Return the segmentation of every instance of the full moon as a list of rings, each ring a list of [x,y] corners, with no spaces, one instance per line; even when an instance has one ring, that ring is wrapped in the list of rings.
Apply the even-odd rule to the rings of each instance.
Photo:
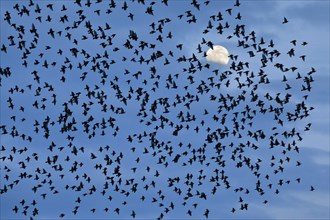
[[[219,64],[224,65],[228,64],[229,60],[229,54],[228,50],[224,47],[219,45],[215,45],[212,50],[211,47],[206,53],[206,60],[212,62],[218,63]]]

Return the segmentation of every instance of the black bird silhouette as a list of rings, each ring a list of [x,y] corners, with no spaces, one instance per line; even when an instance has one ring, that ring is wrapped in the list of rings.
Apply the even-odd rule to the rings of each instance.
[[[288,23],[288,21],[286,17],[284,17],[283,20],[282,24],[284,24]]]

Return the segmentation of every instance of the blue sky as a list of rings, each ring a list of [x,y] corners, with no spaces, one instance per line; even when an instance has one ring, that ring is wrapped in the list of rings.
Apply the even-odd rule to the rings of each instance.
[[[19,137],[12,138],[9,134],[1,134],[1,144],[7,149],[1,152],[1,188],[8,187],[14,180],[21,180],[12,189],[1,195],[0,219],[18,219],[31,217],[34,207],[39,209],[36,219],[57,219],[62,212],[69,219],[129,219],[133,209],[139,219],[157,218],[162,212],[169,219],[201,219],[206,209],[210,211],[209,218],[220,219],[329,219],[329,23],[329,1],[241,1],[240,7],[233,7],[236,1],[212,1],[206,6],[202,1],[200,11],[193,7],[189,1],[169,1],[168,6],[158,2],[153,5],[154,15],[144,13],[152,1],[146,1],[145,5],[129,1],[127,11],[121,10],[125,1],[118,1],[110,14],[106,14],[110,1],[92,4],[90,8],[83,7],[83,13],[100,35],[99,27],[104,28],[107,22],[112,28],[104,33],[112,38],[112,44],[104,48],[100,45],[103,39],[92,39],[85,27],[85,20],[78,28],[65,30],[65,26],[71,26],[79,17],[76,12],[80,9],[73,1],[34,1],[34,6],[28,6],[28,1],[1,1],[1,45],[7,45],[7,53],[1,52],[1,68],[10,67],[12,75],[8,78],[1,74],[1,125],[6,127],[9,133],[14,125],[19,133],[34,138],[31,143]],[[317,69],[313,76],[312,92],[301,91],[303,80],[296,80],[296,72],[281,72],[270,63],[265,69],[271,84],[260,84],[255,92],[267,107],[278,104],[265,100],[264,95],[268,93],[275,97],[278,92],[282,99],[288,91],[292,96],[284,111],[292,111],[305,95],[310,95],[305,105],[315,107],[308,118],[294,122],[285,120],[286,114],[280,115],[285,125],[277,130],[279,135],[286,130],[296,129],[304,139],[298,143],[300,153],[288,152],[291,163],[284,163],[285,172],[276,175],[270,164],[286,158],[279,148],[269,149],[269,139],[256,141],[247,135],[247,130],[243,131],[241,140],[231,135],[219,142],[224,145],[252,142],[260,147],[257,151],[247,147],[242,155],[254,161],[260,160],[261,183],[266,193],[261,196],[254,190],[257,179],[247,167],[235,168],[236,162],[231,160],[231,150],[228,145],[222,156],[226,161],[226,167],[218,166],[211,157],[215,156],[214,143],[205,145],[206,162],[189,164],[189,159],[193,156],[192,149],[200,149],[206,142],[207,128],[213,131],[227,127],[233,130],[233,111],[242,112],[247,104],[253,110],[259,110],[255,103],[250,101],[251,88],[247,88],[246,100],[232,111],[218,113],[219,102],[210,101],[210,96],[239,96],[242,91],[235,82],[238,73],[231,69],[232,60],[225,66],[207,62],[202,53],[198,54],[197,49],[203,38],[227,48],[230,54],[238,55],[240,61],[249,63],[249,70],[257,75],[260,68],[260,54],[251,58],[248,54],[249,48],[237,47],[237,37],[227,38],[232,35],[236,24],[244,24],[246,34],[255,31],[257,41],[264,39],[267,45],[272,39],[281,55],[275,61],[289,67],[296,66],[303,77],[313,68]],[[22,51],[18,49],[18,33],[4,20],[6,11],[10,11],[12,23],[25,26],[24,40],[29,48],[34,35],[29,32],[33,22],[40,35],[37,46],[27,58],[28,66],[23,67]],[[106,167],[104,158],[108,155],[114,163],[108,166],[109,177],[116,166],[120,166],[122,183],[118,193],[111,184],[103,197],[101,193],[107,180],[100,169],[95,169],[95,165]],[[64,109],[63,103],[70,101],[72,93],[80,92],[78,105],[69,103],[69,108],[74,114],[67,119],[77,121],[77,131],[60,132],[62,124],[57,122]],[[278,126],[273,113],[263,114],[257,113],[253,120],[252,131],[263,130],[268,138],[272,133],[271,127]],[[210,83],[210,76],[219,81],[213,70],[222,72],[231,71],[229,87],[210,87],[208,92],[198,93],[198,88]],[[219,10],[230,26],[222,35],[216,33],[215,26],[208,34],[203,34],[211,15],[217,15]],[[95,129],[96,137],[89,139],[82,125],[92,115],[94,119],[91,125],[115,117],[114,126],[105,128],[103,137],[101,126]],[[98,99],[86,97],[86,84],[96,93],[107,95],[104,103],[125,110],[125,114],[116,114],[110,110],[103,112]],[[222,181],[215,195],[210,194],[215,184],[209,181],[215,169],[224,170],[232,188],[226,189]],[[107,75],[105,86],[101,84],[102,74],[92,71],[92,57],[100,57],[98,60],[115,61],[106,71]],[[192,74],[183,70],[191,67],[189,62],[177,62],[178,57],[191,57],[193,52],[203,66],[209,63],[210,69],[205,68]],[[189,187],[183,183],[187,174],[192,174],[194,185],[191,193],[204,192],[208,195],[206,200],[194,196],[183,206],[184,196]],[[165,55],[150,64],[129,61],[134,57],[138,62],[141,55],[147,60],[155,51],[160,51]],[[165,123],[163,130],[159,119],[163,115],[176,125],[190,126],[179,131],[177,136],[172,135],[175,128]],[[142,137],[140,142],[136,136],[155,133],[160,144],[156,150],[151,148],[149,136]],[[48,117],[55,122],[50,128],[49,139],[44,138],[42,124]],[[163,24],[163,33],[150,34],[152,22],[158,26],[166,17],[172,21]],[[123,46],[127,40],[131,29],[137,33],[138,41],[130,40],[134,48],[129,50]],[[13,6],[17,3],[30,9],[30,16],[19,16]],[[56,155],[59,159],[54,165],[62,165],[64,171],[57,171],[44,161]],[[132,186],[123,184],[132,179],[138,184],[138,192],[125,196],[122,192],[130,191]],[[188,110],[183,103],[173,106],[177,95],[192,101]],[[138,46],[140,41],[156,44],[156,49],[140,50]],[[181,111],[187,119],[187,114],[194,115],[197,121],[181,122],[177,116]],[[197,22],[188,24],[189,17],[177,18],[181,14],[186,15],[188,10],[197,17]],[[145,109],[146,119],[138,115],[147,92],[149,96]],[[81,182],[85,185],[83,191],[65,190],[65,186],[74,186]],[[76,59],[69,50],[73,48],[87,51],[89,58],[79,52]],[[117,95],[116,84],[124,97],[132,96],[125,105]],[[291,40],[296,40],[295,57],[291,58],[286,54],[293,46]],[[248,211],[240,211],[239,197],[249,204]],[[170,75],[179,87],[170,89],[166,88]],[[212,119],[213,115],[227,118],[224,126]],[[286,91],[282,81],[284,74],[293,89]],[[181,181],[168,188],[168,179],[178,177]],[[69,171],[75,162],[84,164],[74,173]],[[62,65],[67,66],[64,83],[60,80],[63,75],[60,71]],[[18,175],[23,172],[33,175],[30,179],[20,179]],[[240,186],[250,190],[249,194],[233,191]],[[31,106],[36,101],[45,104],[45,110]],[[36,83],[31,73],[37,70],[41,84]],[[47,69],[41,66],[45,60],[56,65]],[[82,196],[94,186],[98,189],[93,195]],[[84,101],[90,108],[86,116],[82,114]],[[79,149],[77,157],[70,152],[75,148],[84,147],[84,153]],[[76,67],[88,58],[90,62],[80,70]],[[59,18],[67,14],[69,22],[61,23]],[[51,38],[47,33],[51,27],[55,32],[55,38]],[[155,114],[150,110],[154,101],[158,102]],[[13,99],[14,109],[8,108],[8,98]],[[34,132],[36,120],[40,123],[38,135]],[[307,123],[313,123],[309,132],[303,132]],[[170,164],[166,167],[158,160],[163,157]],[[27,148],[22,154],[11,151],[14,146],[17,150]],[[175,186],[184,192],[180,196],[173,191]],[[25,92],[8,92],[17,86]],[[280,137],[287,145],[297,137],[285,139]],[[9,36],[14,36],[15,46],[10,46]],[[47,171],[35,177],[37,168]],[[198,178],[206,175],[202,185],[198,185]],[[34,12],[37,3],[42,10],[40,14]],[[52,104],[52,94],[56,94],[57,105]],[[48,148],[53,142],[57,145],[51,153]],[[172,161],[176,155],[181,155],[178,164]],[[87,71],[86,79],[81,82],[80,75]],[[156,77],[152,77],[151,66],[156,68]],[[72,212],[76,205],[80,206],[76,216]],[[278,185],[281,178],[284,182],[290,180],[290,184]],[[160,103],[167,101],[171,105],[168,109]],[[54,91],[49,91],[45,83],[54,86]],[[243,16],[241,20],[234,19],[238,12]],[[32,188],[40,184],[40,188],[34,194]],[[163,36],[163,44],[156,39],[159,35]],[[300,55],[306,55],[306,62],[299,59]],[[26,217],[21,213],[28,204]],[[45,6],[53,3],[53,12]],[[129,13],[135,14],[132,22],[128,17]],[[20,209],[16,215],[12,210],[16,206]],[[68,135],[76,137],[72,142],[67,139]],[[102,57],[106,49],[110,58]],[[202,50],[206,52],[209,46],[202,45]],[[128,135],[133,137],[132,143],[127,141]],[[18,203],[23,199],[27,202],[24,206]],[[232,16],[225,11],[232,7]],[[243,75],[238,79],[242,82],[247,79]],[[91,182],[87,182],[82,176],[90,177]],[[284,16],[288,19],[288,23],[282,24]],[[182,51],[177,48],[178,43],[183,45]],[[120,165],[116,160],[123,154]],[[119,216],[113,211],[120,207]],[[45,21],[48,15],[52,18],[51,22]],[[65,36],[68,32],[72,35],[70,40]],[[138,95],[137,88],[146,93]],[[173,38],[165,38],[171,31]],[[141,72],[137,80],[133,74]],[[197,134],[194,130],[197,126],[201,129]],[[147,183],[150,187],[147,191],[143,188]],[[140,201],[141,196],[146,196],[145,202]],[[297,185],[296,178],[301,178],[301,183]],[[267,188],[267,184],[274,184],[272,189]],[[59,56],[58,49],[63,50],[63,55]],[[153,180],[156,185],[155,189],[150,185]],[[169,208],[172,201],[175,205],[174,209]],[[164,66],[165,58],[171,63]],[[151,91],[158,82],[159,88]],[[107,146],[110,150],[98,151]],[[40,15],[43,22],[35,20]],[[192,216],[187,215],[188,210],[192,210]],[[77,39],[78,45],[73,44],[73,39]],[[21,160],[27,166],[23,170]],[[46,200],[40,196],[46,192]],[[77,197],[83,201],[77,205]],[[134,54],[135,48],[139,51],[139,55]],[[276,187],[281,193],[274,194]],[[122,57],[127,57],[127,62],[122,61]],[[35,94],[40,86],[40,95]],[[263,178],[268,173],[270,180]],[[101,11],[100,16],[96,14],[97,9]],[[57,31],[62,31],[62,37],[58,35]],[[24,106],[24,112],[20,111],[20,106]],[[95,155],[97,159],[91,159],[91,154]],[[38,203],[31,206],[33,199]],[[67,11],[61,11],[63,4]],[[245,117],[239,113],[239,120]],[[112,177],[116,183],[119,177]],[[316,191],[309,191],[312,185]],[[148,148],[149,154],[142,153]],[[166,215],[165,208],[171,209]],[[232,208],[236,209],[236,213],[231,213]],[[169,156],[169,148],[174,152]],[[34,65],[36,59],[41,63]],[[192,75],[194,83],[189,82]],[[26,88],[30,83],[32,90]],[[277,159],[271,161],[273,154]],[[191,207],[198,202],[197,208]],[[170,50],[175,56],[169,56]],[[203,119],[205,126],[200,126]],[[206,109],[210,114],[204,115]],[[302,165],[296,166],[298,160]],[[38,154],[38,160],[33,159]],[[95,213],[90,212],[95,207]],[[16,116],[15,122],[11,117]],[[53,194],[56,189],[59,193]],[[31,160],[26,162],[28,156]]]

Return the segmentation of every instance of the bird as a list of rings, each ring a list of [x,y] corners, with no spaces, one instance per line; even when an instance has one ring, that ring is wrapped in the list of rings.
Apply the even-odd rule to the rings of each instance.
[[[282,24],[284,24],[288,23],[288,21],[286,17],[284,17],[283,20]]]

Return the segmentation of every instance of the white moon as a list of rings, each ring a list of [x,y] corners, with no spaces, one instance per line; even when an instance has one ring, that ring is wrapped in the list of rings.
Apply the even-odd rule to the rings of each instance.
[[[211,47],[206,53],[206,60],[212,62],[218,63],[219,64],[224,65],[228,64],[229,60],[229,54],[228,50],[224,47],[219,45],[214,45],[212,50]]]

